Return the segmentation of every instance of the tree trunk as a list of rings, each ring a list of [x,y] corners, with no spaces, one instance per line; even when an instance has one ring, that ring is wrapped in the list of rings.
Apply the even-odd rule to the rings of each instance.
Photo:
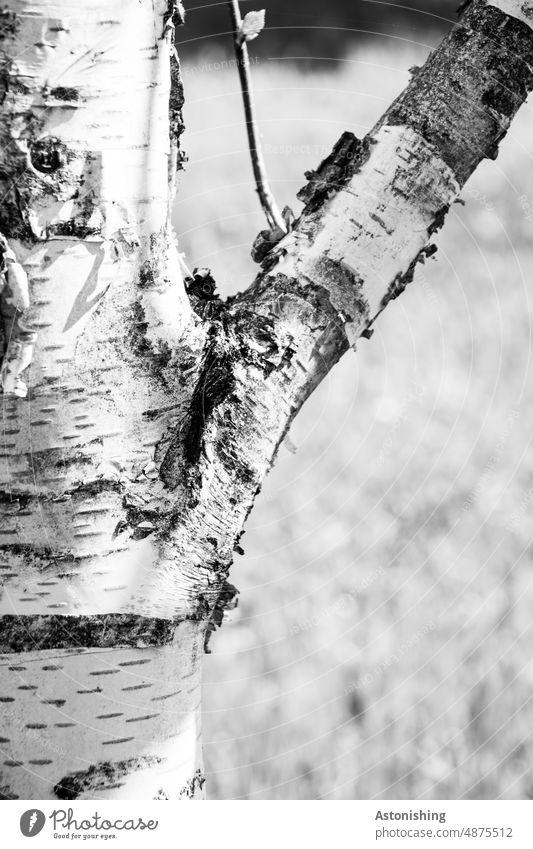
[[[227,576],[243,525],[283,438],[304,401],[350,345],[370,334],[373,321],[412,279],[416,264],[435,249],[428,244],[467,178],[483,158],[492,156],[533,83],[533,8],[510,0],[468,2],[461,21],[363,142],[346,133],[300,195],[306,206],[293,231],[275,245],[265,233],[254,248],[264,267],[249,290],[223,304],[213,292],[209,275],[199,274],[184,287],[170,220],[182,124],[179,67],[172,53],[173,31],[181,16],[179,4],[164,0],[15,1],[0,14],[0,226],[4,284],[0,303],[4,336],[0,572],[3,584],[0,700],[3,704],[1,787],[4,798],[189,798],[203,795],[200,738],[200,665],[205,639],[235,595]]]

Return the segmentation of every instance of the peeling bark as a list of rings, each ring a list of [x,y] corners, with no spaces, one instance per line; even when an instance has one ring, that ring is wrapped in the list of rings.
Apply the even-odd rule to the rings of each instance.
[[[337,361],[361,336],[369,337],[378,314],[412,281],[416,265],[436,250],[430,242],[467,178],[483,158],[493,157],[513,117],[533,85],[533,38],[530,5],[506,0],[468,3],[460,22],[364,141],[346,132],[300,194],[306,208],[287,236],[255,244],[263,267],[250,289],[222,303],[206,270],[182,282],[169,217],[179,163],[183,94],[171,38],[181,16],[180,3],[90,0],[81,7],[71,0],[49,4],[18,0],[0,14],[0,189],[6,198],[0,213],[0,310],[4,335],[2,467],[0,473],[1,676],[2,728],[0,783],[5,798],[191,798],[203,794],[199,722],[200,654],[237,593],[227,579],[245,521],[281,443],[302,404]]]

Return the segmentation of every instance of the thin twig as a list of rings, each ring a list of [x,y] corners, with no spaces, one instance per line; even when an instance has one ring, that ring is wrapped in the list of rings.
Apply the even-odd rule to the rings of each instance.
[[[267,175],[257,128],[257,120],[251,85],[249,56],[246,41],[242,36],[241,31],[242,20],[238,0],[228,0],[233,28],[235,49],[244,105],[249,147],[257,190],[261,204],[271,229],[278,228],[285,232],[287,228],[270,188]]]

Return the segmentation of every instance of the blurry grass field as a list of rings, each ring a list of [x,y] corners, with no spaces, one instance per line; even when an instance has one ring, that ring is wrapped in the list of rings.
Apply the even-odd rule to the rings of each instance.
[[[427,261],[406,293],[381,316],[374,337],[344,358],[302,411],[251,516],[232,578],[242,592],[238,610],[212,641],[213,654],[205,662],[204,734],[210,798],[283,799],[425,798],[533,798],[533,504],[531,290],[533,266],[533,114],[526,105],[495,163],[484,164],[464,192],[465,206],[455,205],[438,240],[437,261]],[[246,287],[256,273],[248,249],[264,222],[253,190],[236,72],[206,58],[185,64],[188,170],[181,183],[174,222],[190,265],[211,266],[224,294]],[[428,49],[396,41],[397,48],[366,50],[334,67],[317,59],[311,67],[281,60],[253,64],[253,74],[269,171],[279,203],[300,209],[294,199],[306,169],[316,166],[345,128],[363,135],[408,80],[408,68],[423,61]]]

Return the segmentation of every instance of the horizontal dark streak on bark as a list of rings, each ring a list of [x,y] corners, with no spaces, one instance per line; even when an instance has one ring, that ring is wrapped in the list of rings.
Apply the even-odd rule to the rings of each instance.
[[[54,787],[54,793],[57,798],[63,800],[75,800],[84,792],[104,790],[111,785],[115,784],[126,776],[139,770],[151,768],[166,762],[167,758],[147,755],[118,762],[104,762],[91,766],[88,770],[71,773],[62,778]]]
[[[95,648],[109,648],[130,647],[137,648],[172,645],[178,620],[148,618],[130,614],[106,614],[90,616],[32,615],[5,615],[0,618],[0,653],[6,654],[38,651],[52,649]]]

